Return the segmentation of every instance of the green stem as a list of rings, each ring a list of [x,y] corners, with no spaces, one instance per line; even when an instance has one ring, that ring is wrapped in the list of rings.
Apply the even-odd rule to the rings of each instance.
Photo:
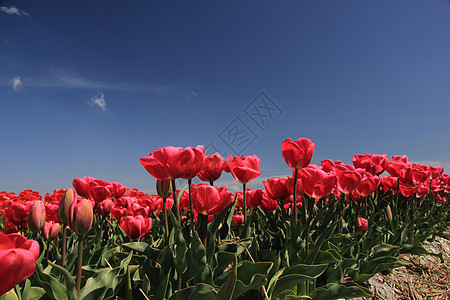
[[[166,198],[163,198],[163,206],[162,210],[163,214],[163,218],[165,231],[165,240],[167,246],[169,243],[169,236],[168,221],[166,207]]]
[[[62,261],[61,266],[64,267],[65,267],[66,261],[66,246],[67,240],[66,236],[67,224],[64,224],[63,222],[62,227],[63,227],[62,232]]]
[[[243,204],[242,208],[243,207],[244,223],[245,224],[247,218],[246,203],[246,183],[243,183]]]
[[[294,206],[293,204],[293,209],[294,223],[297,224],[297,188],[297,187],[298,169],[294,169],[294,183],[293,200]]]
[[[82,261],[83,243],[84,238],[83,236],[79,236],[78,249],[78,257],[77,268],[76,287],[78,296],[78,298],[80,294],[81,282],[81,277]]]
[[[193,230],[195,230],[195,225],[194,212],[192,199],[191,194],[191,189],[192,179],[188,179],[189,198],[190,211],[189,216],[190,214],[191,228],[191,234],[193,234]]]
[[[171,179],[172,183],[173,195],[174,200],[173,204],[175,209],[175,213],[177,218],[177,220],[180,226],[181,226],[181,221],[180,212],[179,212],[177,195],[175,179]]]

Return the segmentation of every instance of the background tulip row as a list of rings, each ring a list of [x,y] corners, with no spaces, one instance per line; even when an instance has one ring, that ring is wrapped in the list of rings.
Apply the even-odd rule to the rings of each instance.
[[[265,189],[248,189],[246,185],[260,176],[260,160],[256,155],[223,158],[217,153],[207,156],[202,145],[194,148],[167,147],[160,148],[139,160],[141,164],[156,180],[157,195],[149,195],[135,189],[131,190],[121,184],[88,177],[74,179],[71,188],[40,196],[36,191],[26,190],[18,194],[0,192],[0,206],[2,211],[0,239],[0,295],[21,299],[229,299],[252,297],[256,299],[331,299],[370,296],[371,292],[365,285],[366,281],[378,272],[385,272],[405,264],[398,256],[403,253],[431,255],[419,243],[443,235],[450,222],[448,199],[450,177],[443,168],[409,163],[407,157],[371,154],[353,155],[351,166],[339,161],[323,160],[320,166],[310,164],[315,146],[309,139],[302,138],[295,141],[288,139],[281,144],[282,154],[288,166],[292,168],[292,176],[270,178],[262,182]],[[242,192],[233,193],[225,186],[214,186],[223,172],[229,172],[242,186]],[[177,190],[175,179],[186,179],[186,185]],[[207,183],[191,184],[196,176]],[[386,171],[389,176],[379,176]]]

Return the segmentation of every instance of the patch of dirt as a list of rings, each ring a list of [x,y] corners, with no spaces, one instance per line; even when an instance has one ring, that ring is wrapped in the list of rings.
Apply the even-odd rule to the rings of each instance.
[[[442,253],[444,261],[443,264],[439,258],[427,255],[401,255],[400,258],[411,263],[408,266],[395,269],[389,274],[386,275],[378,274],[371,278],[368,282],[375,297],[371,299],[412,299],[416,300],[429,299],[450,299],[450,240],[438,237],[432,242],[426,242],[422,245],[430,252],[437,253]],[[446,233],[450,238],[450,230]],[[365,300],[371,298],[361,298]]]

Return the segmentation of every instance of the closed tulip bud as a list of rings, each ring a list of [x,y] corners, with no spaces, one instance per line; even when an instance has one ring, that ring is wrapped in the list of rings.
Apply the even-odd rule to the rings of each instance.
[[[31,207],[28,218],[28,225],[29,229],[33,232],[37,232],[41,230],[44,226],[46,218],[46,211],[44,203],[39,200],[35,202],[34,203]]]
[[[58,210],[58,215],[60,219],[63,224],[68,224],[68,217],[69,209],[72,204],[77,197],[77,193],[72,189],[70,188],[66,190],[66,191],[60,202]]]
[[[45,222],[45,224],[42,230],[43,235],[45,240],[47,241],[51,241],[56,238],[59,232],[60,226],[60,224],[53,221],[49,221],[51,222]]]
[[[88,232],[92,225],[93,219],[93,210],[92,206],[89,201],[90,200],[82,199],[73,202],[69,209],[68,222],[69,220],[69,226],[71,230],[80,235],[84,235]]]
[[[386,216],[389,221],[392,222],[392,218],[393,219],[391,207],[388,205],[386,208]]]
[[[358,217],[357,222],[357,230],[358,234],[363,235],[368,229],[368,220],[364,218],[360,217]]]
[[[173,193],[171,180],[159,180],[158,178],[156,185],[157,192],[160,197],[168,199],[167,198]]]

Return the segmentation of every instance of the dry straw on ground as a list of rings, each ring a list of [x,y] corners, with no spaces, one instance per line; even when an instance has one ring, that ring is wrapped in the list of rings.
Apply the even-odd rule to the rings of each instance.
[[[436,257],[421,255],[401,255],[401,259],[410,263],[408,266],[395,269],[391,273],[386,275],[378,274],[369,280],[370,287],[375,297],[372,299],[412,299],[416,300],[429,299],[450,299],[450,240],[438,237],[434,242],[426,242],[422,245],[430,252],[443,254],[444,264]],[[450,238],[450,230],[447,234]]]

